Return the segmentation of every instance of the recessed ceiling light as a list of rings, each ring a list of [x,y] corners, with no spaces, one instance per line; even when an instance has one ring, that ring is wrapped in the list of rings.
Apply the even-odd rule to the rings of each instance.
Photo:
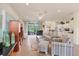
[[[56,11],[59,13],[62,11],[59,9]]]
[[[37,17],[40,19],[41,19],[44,17],[42,16]]]
[[[29,4],[30,3],[26,3],[27,7]]]

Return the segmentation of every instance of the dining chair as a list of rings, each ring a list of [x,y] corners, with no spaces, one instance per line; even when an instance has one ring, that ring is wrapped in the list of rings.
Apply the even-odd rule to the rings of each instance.
[[[46,56],[48,53],[48,46],[49,42],[44,40],[44,38],[38,38],[37,36],[37,40],[36,38],[38,47],[38,52],[45,52]]]
[[[56,42],[52,42],[51,52],[52,56],[73,56],[73,45],[72,44],[64,43]]]

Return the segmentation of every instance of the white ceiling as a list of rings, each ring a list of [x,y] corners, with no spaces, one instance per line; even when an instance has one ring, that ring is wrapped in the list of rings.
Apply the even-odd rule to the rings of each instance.
[[[74,4],[62,3],[64,4],[60,3],[36,3],[38,4],[34,3],[36,4],[32,3],[31,5],[31,2],[28,6],[24,3],[14,3],[12,4],[8,4],[11,6],[21,19],[26,20],[28,19],[26,18],[31,18],[31,20],[36,20],[38,16],[39,15],[43,15],[42,21],[43,20],[55,20],[66,16],[74,12],[75,12],[79,11],[79,4],[76,3]]]

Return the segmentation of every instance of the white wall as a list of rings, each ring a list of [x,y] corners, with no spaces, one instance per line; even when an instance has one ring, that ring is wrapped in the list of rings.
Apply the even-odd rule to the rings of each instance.
[[[0,4],[0,10],[5,10],[6,12],[7,13],[11,16],[16,19],[20,18],[19,17],[15,11],[14,11],[10,5],[6,4]]]
[[[68,24],[64,25],[64,27],[69,27],[73,29],[74,29],[74,33],[72,37],[73,37],[72,43],[77,44],[75,45],[79,45],[79,12],[75,12],[75,13],[68,15],[68,16],[64,18],[63,17],[64,21],[69,20],[73,17],[75,19]]]
[[[49,28],[49,26],[52,31],[54,29],[55,31],[56,23],[57,22],[53,21],[49,20],[51,21],[46,21],[42,24],[46,25],[44,26]]]
[[[49,35],[50,34],[51,36],[52,32],[48,30],[55,30],[56,26],[56,22],[51,20],[47,21],[44,21],[43,24],[44,25],[46,26],[43,28],[42,27],[43,31],[43,35]]]
[[[78,12],[74,14],[74,43],[78,45],[79,45],[79,12]]]

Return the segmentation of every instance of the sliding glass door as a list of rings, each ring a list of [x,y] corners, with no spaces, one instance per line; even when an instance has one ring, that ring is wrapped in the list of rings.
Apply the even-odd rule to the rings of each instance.
[[[28,23],[28,35],[36,35],[37,31],[41,30],[40,29],[40,27],[39,23]]]

